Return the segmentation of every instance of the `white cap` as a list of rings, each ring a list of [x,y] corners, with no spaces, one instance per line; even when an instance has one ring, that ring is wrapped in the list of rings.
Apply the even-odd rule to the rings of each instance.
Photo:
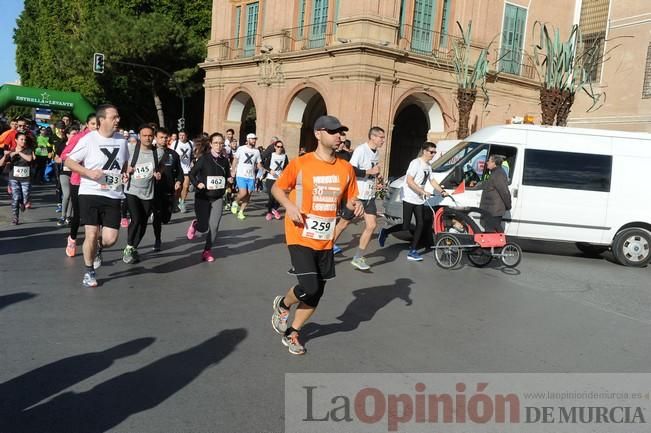
[[[256,134],[252,133],[248,133],[250,134],[247,134],[246,138],[249,139],[253,139],[257,138]]]

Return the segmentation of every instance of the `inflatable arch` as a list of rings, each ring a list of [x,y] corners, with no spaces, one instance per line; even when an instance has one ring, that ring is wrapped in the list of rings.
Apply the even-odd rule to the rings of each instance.
[[[9,106],[15,105],[45,108],[49,108],[55,110],[71,112],[73,116],[82,122],[86,121],[87,116],[95,111],[94,107],[80,93],[72,92],[68,92],[39,88],[28,87],[12,85],[4,85],[0,87],[0,111]]]

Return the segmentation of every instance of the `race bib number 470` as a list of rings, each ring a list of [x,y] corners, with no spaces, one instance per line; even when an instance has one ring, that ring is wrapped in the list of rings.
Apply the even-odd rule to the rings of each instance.
[[[327,218],[309,214],[306,218],[302,235],[302,237],[319,240],[332,240],[334,237],[334,230],[336,223],[336,218]]]
[[[30,167],[28,166],[14,166],[13,169],[13,176],[17,178],[24,178],[29,177],[30,173]]]

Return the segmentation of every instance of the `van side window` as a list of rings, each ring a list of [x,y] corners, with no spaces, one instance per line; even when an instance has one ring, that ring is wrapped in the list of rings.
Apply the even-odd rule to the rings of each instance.
[[[527,149],[525,153],[523,175],[523,185],[555,188],[606,192],[610,192],[612,165],[612,156],[580,153]]]

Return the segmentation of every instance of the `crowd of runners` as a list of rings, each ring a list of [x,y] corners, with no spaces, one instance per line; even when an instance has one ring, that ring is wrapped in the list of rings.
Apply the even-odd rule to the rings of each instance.
[[[2,140],[4,151],[0,164],[8,175],[13,223],[18,225],[21,212],[30,207],[31,182],[44,180],[39,157],[44,156],[58,165],[57,178],[61,216],[58,224],[69,228],[65,251],[70,258],[77,254],[79,226],[84,225],[83,254],[84,266],[82,284],[87,287],[98,286],[96,271],[102,264],[102,250],[117,243],[121,224],[129,229],[122,259],[127,265],[140,261],[138,250],[151,218],[155,239],[153,251],[162,249],[162,226],[170,221],[174,212],[188,213],[187,195],[193,187],[195,216],[185,234],[192,241],[200,232],[206,235],[201,261],[214,262],[213,251],[223,214],[230,212],[240,220],[245,219],[253,192],[266,189],[268,196],[265,215],[267,221],[281,219],[281,209],[285,210],[285,235],[291,261],[291,271],[299,282],[273,301],[272,326],[293,355],[306,352],[299,338],[300,330],[316,309],[327,281],[335,276],[334,255],[342,251],[335,242],[354,219],[363,220],[364,224],[351,265],[360,270],[369,270],[365,255],[377,227],[376,188],[382,180],[379,152],[385,141],[385,130],[376,126],[370,128],[367,141],[351,149],[351,142],[345,138],[348,128],[333,116],[321,116],[313,127],[317,143],[316,149],[307,153],[302,149],[298,157],[290,160],[282,140],[275,136],[266,148],[258,145],[258,137],[253,133],[246,134],[246,143],[239,144],[232,130],[202,135],[191,141],[183,130],[175,134],[153,124],[144,124],[136,131],[119,131],[120,115],[116,106],[102,104],[81,128],[73,124],[57,124],[54,133],[60,140],[41,146],[25,129],[25,119],[18,119]],[[414,214],[417,223],[416,236],[408,253],[408,260],[422,260],[416,249],[423,227],[425,184],[430,181],[435,191],[447,194],[432,178],[430,164],[437,147],[429,142],[424,144],[420,155],[410,163],[403,189],[405,227],[380,230],[379,240],[382,247],[389,232],[408,227]],[[293,308],[294,314],[291,323],[289,317]]]

